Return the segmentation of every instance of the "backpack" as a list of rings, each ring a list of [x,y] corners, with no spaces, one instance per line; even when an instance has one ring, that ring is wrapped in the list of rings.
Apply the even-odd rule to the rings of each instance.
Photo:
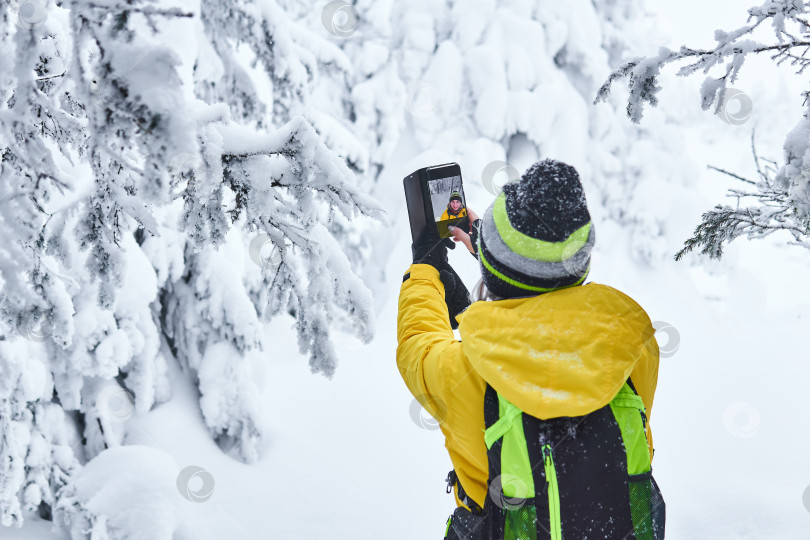
[[[485,440],[489,465],[488,490],[483,509],[467,497],[459,483],[459,499],[471,508],[472,512],[459,505],[447,521],[445,540],[501,540],[624,539],[655,540],[664,539],[665,504],[657,484],[652,476],[650,453],[646,435],[646,411],[629,378],[609,404],[589,414],[578,417],[563,417],[541,420],[523,412],[487,384],[484,402]],[[447,484],[459,482],[452,470]]]

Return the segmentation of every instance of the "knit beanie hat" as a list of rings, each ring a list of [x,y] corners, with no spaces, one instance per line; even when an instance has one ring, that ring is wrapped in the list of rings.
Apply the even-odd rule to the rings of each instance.
[[[454,200],[462,201],[462,198],[460,193],[458,190],[454,190],[451,194],[449,201],[451,202]]]
[[[481,223],[478,250],[481,273],[486,287],[494,294],[503,298],[531,296],[582,284],[590,270],[590,254],[595,241],[595,233],[588,210],[583,188],[575,168],[562,162],[547,159],[533,165],[524,173],[519,182],[506,184],[491,206],[486,211]]]

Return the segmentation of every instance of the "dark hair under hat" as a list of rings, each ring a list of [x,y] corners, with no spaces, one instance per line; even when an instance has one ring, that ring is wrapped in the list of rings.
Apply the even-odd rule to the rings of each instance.
[[[482,221],[478,247],[480,267],[484,283],[494,295],[504,298],[535,295],[582,284],[590,269],[590,254],[595,241],[595,233],[578,173],[574,167],[558,161],[547,159],[533,165],[524,173],[519,182],[507,184],[486,212]]]

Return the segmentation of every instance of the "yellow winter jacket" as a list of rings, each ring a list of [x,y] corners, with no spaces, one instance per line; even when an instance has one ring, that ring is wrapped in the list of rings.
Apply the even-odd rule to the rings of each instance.
[[[467,216],[467,212],[466,208],[461,208],[458,214],[456,215],[451,216],[449,213],[449,209],[445,209],[441,217],[442,221],[451,219],[455,219]]]
[[[483,401],[487,382],[510,402],[529,414],[541,419],[585,415],[608,404],[629,376],[645,405],[648,420],[651,414],[658,373],[659,350],[648,314],[633,300],[614,288],[602,284],[590,283],[528,298],[475,302],[458,317],[461,342],[455,338],[449,323],[443,285],[436,269],[429,265],[416,264],[409,267],[410,277],[402,283],[399,300],[397,326],[397,365],[406,385],[424,408],[439,422],[453,466],[465,491],[480,507],[484,505],[488,472]],[[652,449],[652,435],[647,421],[647,437]],[[455,488],[457,505],[467,507],[459,499]]]

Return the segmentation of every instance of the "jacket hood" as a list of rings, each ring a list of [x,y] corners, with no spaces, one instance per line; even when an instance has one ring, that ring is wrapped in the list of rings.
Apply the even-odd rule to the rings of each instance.
[[[657,366],[658,346],[654,338],[654,329],[647,314],[632,298],[611,287],[594,282],[527,298],[475,302],[463,313],[457,317],[464,353],[475,371],[509,401],[533,416],[544,419],[562,416],[581,416],[605,406],[616,394],[639,362],[654,356]]]

